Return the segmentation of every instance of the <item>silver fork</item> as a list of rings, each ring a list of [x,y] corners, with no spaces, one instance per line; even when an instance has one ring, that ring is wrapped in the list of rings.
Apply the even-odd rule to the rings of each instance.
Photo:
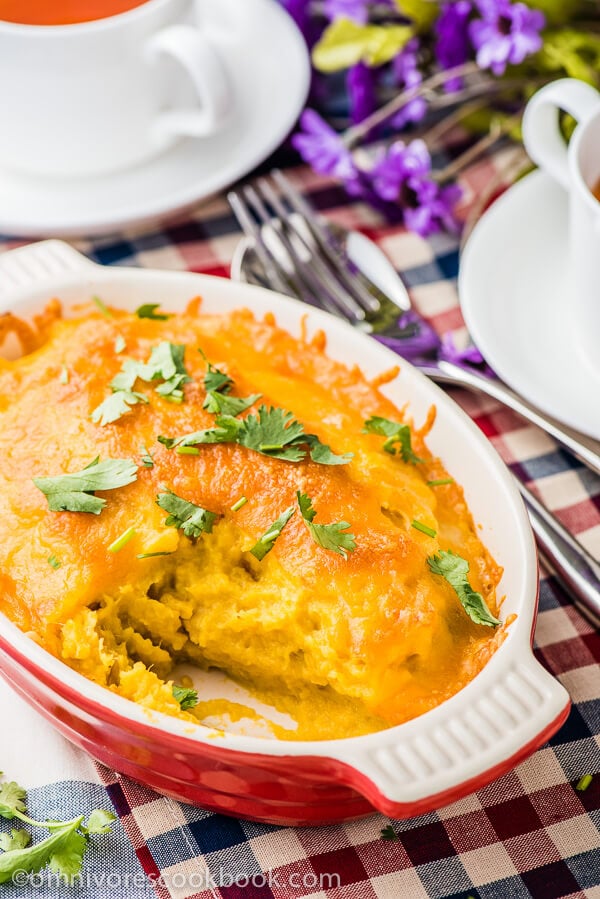
[[[379,337],[389,346],[394,326],[401,311],[410,309],[411,303],[406,289],[400,292],[400,303],[393,303],[352,263],[346,251],[344,231],[325,224],[279,170],[272,172],[275,185],[265,178],[228,194],[228,201],[249,243],[231,276],[273,289],[324,309]],[[516,476],[515,481],[524,499],[540,550],[578,606],[596,625],[600,623],[600,564],[537,499]],[[410,360],[433,380],[484,392],[508,406],[549,433],[590,468],[600,474],[600,456],[592,441],[589,445],[529,405],[502,383],[435,358]],[[392,338],[392,347],[401,352],[402,338],[398,337],[396,347]]]

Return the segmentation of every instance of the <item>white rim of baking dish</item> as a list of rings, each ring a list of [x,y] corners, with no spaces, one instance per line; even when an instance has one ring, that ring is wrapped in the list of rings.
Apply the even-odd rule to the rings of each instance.
[[[103,286],[118,285],[123,307],[139,305],[139,296],[129,305],[125,300],[128,289],[161,290],[165,307],[169,308],[168,286],[190,297],[207,292],[214,312],[222,302],[226,310],[249,305],[258,315],[270,311],[283,313],[282,327],[290,328],[305,319],[310,331],[320,327],[328,334],[332,358],[354,353],[364,369],[375,355],[374,370],[383,371],[401,362],[401,377],[408,381],[408,390],[418,392],[467,434],[469,443],[493,484],[493,492],[501,496],[514,531],[511,544],[517,557],[509,563],[519,567],[519,595],[510,597],[518,617],[510,626],[505,639],[482,671],[458,693],[424,715],[389,729],[358,737],[318,741],[286,741],[227,733],[148,710],[86,679],[32,641],[0,613],[0,634],[14,650],[67,688],[118,717],[156,731],[156,740],[163,731],[192,743],[215,746],[215,735],[219,734],[219,749],[265,756],[318,758],[339,762],[363,776],[388,802],[409,804],[457,789],[462,783],[478,779],[534,746],[566,713],[570,700],[564,688],[536,661],[531,648],[531,633],[535,622],[538,574],[534,539],[523,503],[507,468],[475,424],[440,389],[397,355],[338,319],[270,291],[194,273],[98,266],[61,241],[51,239],[0,255],[0,312],[9,308],[25,315],[39,310],[41,302],[69,290],[78,290],[80,303]],[[55,692],[40,681],[39,687],[51,697]],[[331,343],[341,348],[340,355],[331,351]]]

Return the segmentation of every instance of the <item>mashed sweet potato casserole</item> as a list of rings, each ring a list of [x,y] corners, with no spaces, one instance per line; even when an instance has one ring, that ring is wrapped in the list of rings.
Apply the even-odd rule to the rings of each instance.
[[[25,353],[15,361],[0,361],[0,610],[51,652],[95,682],[148,708],[199,722],[226,712],[232,720],[251,714],[241,705],[194,695],[187,681],[174,683],[173,670],[183,663],[219,669],[265,702],[299,722],[295,731],[272,727],[279,737],[314,739],[355,735],[397,724],[427,711],[458,691],[481,669],[504,636],[495,591],[501,572],[477,536],[461,489],[427,448],[425,438],[434,416],[418,430],[361,372],[328,359],[322,334],[301,341],[277,327],[272,315],[258,322],[247,309],[220,316],[201,314],[197,300],[181,315],[146,307],[133,314],[99,305],[64,321],[55,301],[32,327],[5,315],[0,341],[13,329]]]

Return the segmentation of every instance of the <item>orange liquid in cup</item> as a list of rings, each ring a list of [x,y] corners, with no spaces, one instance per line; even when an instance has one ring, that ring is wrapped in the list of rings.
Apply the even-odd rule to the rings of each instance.
[[[591,189],[591,191],[594,197],[599,201],[600,201],[600,178]]]
[[[0,0],[0,20],[27,25],[59,25],[72,24],[97,20],[113,16],[142,5],[148,0]]]

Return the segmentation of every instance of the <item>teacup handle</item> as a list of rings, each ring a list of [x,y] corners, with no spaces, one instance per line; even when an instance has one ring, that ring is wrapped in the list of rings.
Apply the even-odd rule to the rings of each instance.
[[[169,56],[181,65],[191,80],[198,97],[198,106],[168,110],[158,115],[153,128],[156,139],[160,141],[177,136],[203,137],[218,131],[225,122],[231,110],[233,93],[229,77],[218,50],[200,30],[190,25],[178,24],[166,28],[154,35],[146,45],[145,54],[148,61],[155,62],[162,56]]]
[[[587,120],[597,111],[600,104],[600,95],[592,86],[576,79],[567,78],[553,82],[541,88],[531,99],[527,105],[523,118],[522,129],[524,146],[533,161],[558,181],[563,187],[568,189],[570,185],[568,162],[568,148],[559,128],[559,112],[563,110],[575,118],[578,124]]]

